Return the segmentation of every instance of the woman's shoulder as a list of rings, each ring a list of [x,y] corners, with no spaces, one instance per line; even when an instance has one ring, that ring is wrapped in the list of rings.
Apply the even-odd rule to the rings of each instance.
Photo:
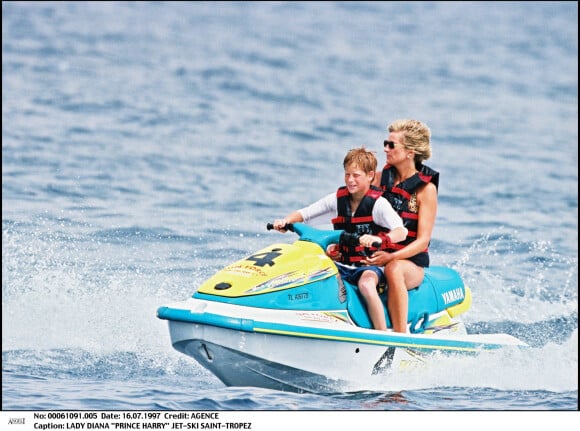
[[[437,188],[434,183],[430,182],[426,183],[416,191],[416,195],[419,202],[419,204],[428,200],[432,200],[437,203]]]

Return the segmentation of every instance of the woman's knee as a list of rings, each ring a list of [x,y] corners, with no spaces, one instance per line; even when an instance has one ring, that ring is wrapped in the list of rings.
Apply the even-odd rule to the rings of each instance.
[[[399,260],[394,260],[387,264],[384,269],[385,276],[388,278],[398,274],[402,274],[404,270],[404,265],[403,261]]]
[[[412,289],[420,285],[424,277],[424,268],[417,266],[412,261],[399,260],[397,261],[393,261],[386,266],[385,267],[385,276],[389,285],[389,286],[401,284],[398,282],[404,282],[407,289]]]

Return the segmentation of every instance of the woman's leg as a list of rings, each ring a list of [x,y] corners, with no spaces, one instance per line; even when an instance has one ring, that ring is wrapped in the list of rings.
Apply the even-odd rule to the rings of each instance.
[[[424,276],[424,269],[407,260],[394,260],[385,266],[385,275],[387,279],[387,306],[393,327],[393,331],[403,333],[407,332],[408,311],[408,291],[420,285]]]

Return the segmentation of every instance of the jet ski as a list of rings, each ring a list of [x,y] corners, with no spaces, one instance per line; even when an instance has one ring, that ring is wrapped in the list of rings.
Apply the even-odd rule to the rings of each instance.
[[[384,379],[396,372],[412,369],[437,354],[453,355],[462,354],[474,355],[487,350],[528,347],[526,343],[508,334],[468,334],[461,317],[472,305],[471,291],[454,269],[442,266],[426,267],[423,284],[409,291],[408,333],[393,333],[386,305],[386,292],[380,292],[385,310],[388,331],[374,330],[366,310],[365,302],[357,287],[341,279],[336,263],[325,252],[331,244],[358,244],[358,235],[340,230],[326,230],[296,222],[286,227],[299,236],[293,243],[275,243],[226,266],[200,285],[189,299],[158,307],[157,317],[168,321],[172,346],[178,351],[193,358],[228,386],[247,386],[302,393],[331,393],[363,390],[369,379]]]

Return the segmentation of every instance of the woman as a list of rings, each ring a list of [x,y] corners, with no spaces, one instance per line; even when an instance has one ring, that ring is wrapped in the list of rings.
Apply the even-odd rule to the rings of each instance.
[[[388,126],[389,135],[383,146],[388,160],[380,176],[380,186],[383,190],[383,195],[402,218],[408,231],[407,239],[383,251],[377,251],[364,263],[383,266],[387,282],[387,305],[394,332],[407,332],[408,306],[408,291],[417,287],[422,283],[424,276],[424,268],[429,266],[428,248],[431,238],[437,211],[437,193],[439,173],[422,163],[431,156],[430,138],[432,133],[426,124],[416,120],[397,120]]]

